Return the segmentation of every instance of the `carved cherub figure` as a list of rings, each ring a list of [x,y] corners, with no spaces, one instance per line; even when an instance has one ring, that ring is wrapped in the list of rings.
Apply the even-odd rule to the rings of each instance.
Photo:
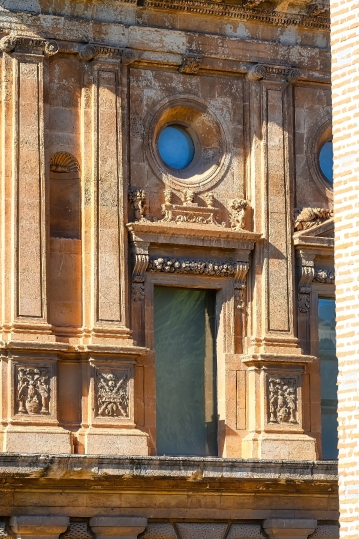
[[[236,231],[244,230],[245,224],[245,211],[248,205],[247,201],[243,199],[235,199],[231,201],[229,210],[230,212],[230,216],[231,228]]]
[[[187,206],[194,205],[194,199],[195,193],[190,189],[184,189],[183,193],[184,197],[184,205]]]
[[[147,221],[146,215],[148,207],[146,201],[146,194],[144,190],[140,189],[133,189],[129,191],[129,198],[132,203],[135,215],[135,221]]]
[[[208,207],[211,208],[215,207],[214,206],[214,196],[213,192],[207,192],[204,196],[205,199]]]

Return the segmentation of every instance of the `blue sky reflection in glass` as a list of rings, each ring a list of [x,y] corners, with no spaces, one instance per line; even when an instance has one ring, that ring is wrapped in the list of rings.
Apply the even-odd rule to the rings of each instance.
[[[328,181],[332,183],[333,181],[333,146],[332,141],[327,141],[322,145],[319,155],[319,160],[320,168],[322,172]]]
[[[177,170],[181,170],[187,167],[193,159],[195,151],[192,139],[188,133],[182,126],[172,125],[164,128],[161,132],[158,139],[158,150],[161,157],[165,164],[170,167]]]

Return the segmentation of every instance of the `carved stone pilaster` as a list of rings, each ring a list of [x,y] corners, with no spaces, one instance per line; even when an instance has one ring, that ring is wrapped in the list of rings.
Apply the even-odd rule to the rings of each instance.
[[[315,254],[310,253],[310,254],[301,251],[299,252],[298,267],[299,280],[298,283],[298,308],[300,312],[305,313],[309,311],[310,306],[310,302],[311,286],[315,276],[314,260]]]
[[[134,242],[132,245],[133,267],[132,278],[132,299],[135,301],[140,301],[144,299],[145,295],[145,273],[147,269],[149,262],[149,256],[148,251],[149,247],[149,243],[145,242]]]
[[[288,66],[275,66],[271,65],[257,64],[250,69],[246,77],[250,80],[272,79],[277,79],[281,80],[286,81],[291,84],[295,83],[299,79],[301,75],[300,71],[296,68]]]
[[[46,56],[52,56],[56,54],[59,50],[59,46],[55,40],[48,40],[39,38],[35,38],[23,36],[4,36],[0,41],[0,50],[7,53],[16,52],[29,53],[36,54],[36,53],[45,55]]]
[[[249,263],[243,262],[238,262],[237,264],[235,277],[234,280],[234,293],[235,305],[237,309],[244,310],[246,302],[246,278],[249,268]]]
[[[198,73],[199,70],[203,60],[203,55],[195,53],[188,53],[182,56],[182,64],[179,70],[181,73],[190,74],[194,74]]]

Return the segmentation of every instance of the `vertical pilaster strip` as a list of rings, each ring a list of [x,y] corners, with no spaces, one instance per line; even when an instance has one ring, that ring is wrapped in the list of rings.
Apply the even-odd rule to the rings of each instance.
[[[119,214],[122,203],[122,192],[119,188],[120,178],[119,174],[120,168],[119,152],[120,144],[120,113],[118,92],[119,88],[119,70],[112,66],[103,66],[99,64],[95,72],[96,98],[96,112],[95,131],[97,138],[96,154],[97,188],[97,266],[96,270],[97,286],[97,295],[96,322],[102,324],[114,323],[122,324],[123,316],[121,305],[121,276],[120,263],[123,258],[123,232],[121,235]]]
[[[267,267],[268,309],[268,332],[290,332],[289,310],[288,235],[286,219],[288,186],[285,171],[284,105],[283,100],[283,91],[281,86],[268,86],[264,85],[264,103],[267,121],[266,136],[266,164],[267,204],[268,229],[267,234],[268,241],[267,246],[267,254],[268,258]]]
[[[14,143],[13,178],[15,187],[15,216],[16,238],[17,244],[15,248],[16,264],[16,276],[17,284],[15,292],[16,312],[16,317],[44,319],[45,315],[45,285],[46,281],[45,270],[45,210],[43,202],[44,196],[44,148],[43,131],[44,127],[43,108],[43,56],[19,55],[14,56],[13,60],[14,78],[13,96],[14,110]]]
[[[293,339],[294,332],[293,315],[293,280],[292,276],[293,262],[293,257],[291,241],[291,213],[292,207],[289,156],[291,148],[292,124],[289,112],[291,108],[292,91],[285,82],[265,81],[262,84],[262,114],[265,127],[263,134],[264,152],[264,207],[263,205],[265,236],[265,268],[267,323],[266,332],[277,340],[281,340],[280,334],[285,339]]]
[[[13,223],[12,219],[13,192],[12,177],[13,130],[14,128],[13,121],[13,58],[8,54],[2,53],[2,71],[1,75],[2,79],[1,108],[2,112],[1,123],[1,170],[2,174],[0,203],[1,205],[0,217],[1,221],[1,247],[0,251],[1,263],[1,298],[2,324],[7,325],[11,323],[13,316],[14,303],[12,299],[13,295],[13,289],[14,261],[12,255],[14,251],[14,238],[12,232]]]

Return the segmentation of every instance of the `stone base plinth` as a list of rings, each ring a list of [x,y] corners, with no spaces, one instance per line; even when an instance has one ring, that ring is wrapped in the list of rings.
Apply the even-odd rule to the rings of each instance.
[[[89,428],[85,435],[85,454],[108,455],[125,455],[148,456],[148,435],[136,429],[108,428]]]
[[[11,425],[5,428],[3,435],[3,451],[11,453],[37,453],[60,454],[71,454],[73,451],[72,434],[68,431],[59,427],[51,426],[29,426]]]
[[[274,460],[317,460],[316,445],[316,440],[307,435],[292,433],[250,433],[242,440],[242,458],[250,458]]]

